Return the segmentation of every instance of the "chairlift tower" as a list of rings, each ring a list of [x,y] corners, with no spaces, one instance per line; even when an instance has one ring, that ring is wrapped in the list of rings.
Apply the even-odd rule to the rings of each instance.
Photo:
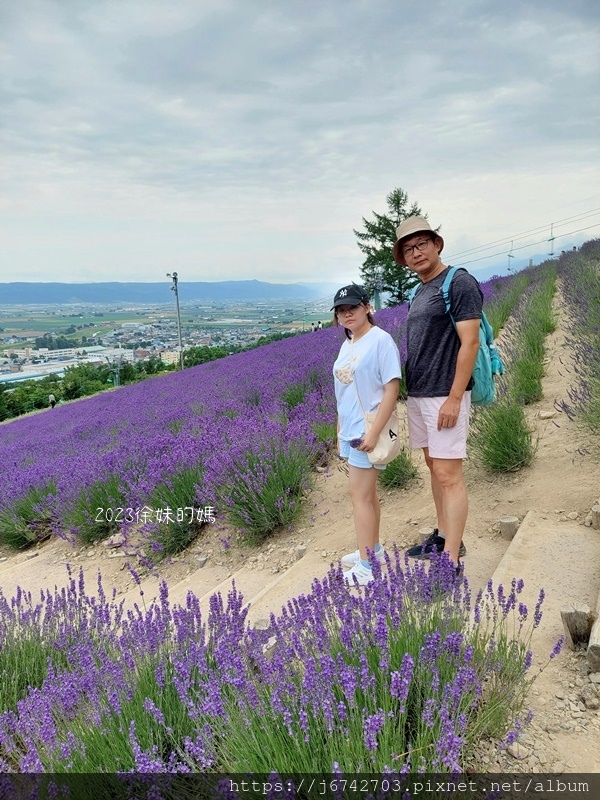
[[[551,250],[548,255],[551,257],[555,256],[554,255],[554,242],[555,238],[553,235],[553,223],[551,223],[551,228],[549,241],[551,245]]]
[[[511,263],[511,259],[514,259],[515,257],[512,253],[514,243],[515,242],[511,241],[511,246],[510,250],[508,254],[508,260],[507,271],[510,273],[512,270]]]

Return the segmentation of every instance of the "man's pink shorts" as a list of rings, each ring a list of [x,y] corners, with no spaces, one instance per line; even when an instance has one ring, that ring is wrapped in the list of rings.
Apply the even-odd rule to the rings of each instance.
[[[437,430],[439,410],[447,398],[443,397],[419,398],[409,397],[407,401],[407,415],[410,448],[428,448],[430,457],[444,459],[464,459],[466,455],[466,444],[469,427],[469,416],[471,401],[471,391],[463,393],[458,420],[454,427]]]

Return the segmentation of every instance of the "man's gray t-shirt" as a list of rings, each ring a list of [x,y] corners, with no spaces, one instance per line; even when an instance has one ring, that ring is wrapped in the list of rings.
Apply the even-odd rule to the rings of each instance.
[[[449,395],[455,375],[457,358],[460,342],[450,315],[446,313],[444,300],[441,289],[449,268],[448,266],[435,278],[419,287],[411,303],[407,319],[407,359],[405,371],[408,394],[414,397],[440,397]],[[477,280],[466,271],[460,270],[455,273],[450,285],[449,294],[451,306],[450,312],[456,322],[481,318],[483,302],[483,296]],[[473,382],[471,378],[466,390],[472,389]]]

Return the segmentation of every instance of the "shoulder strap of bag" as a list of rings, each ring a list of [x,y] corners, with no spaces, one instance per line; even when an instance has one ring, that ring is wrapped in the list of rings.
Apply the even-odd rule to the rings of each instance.
[[[358,391],[356,384],[354,373],[353,372],[353,377],[352,381],[363,416],[364,418],[365,412]],[[350,362],[352,365],[353,357],[353,341],[351,338],[350,343]]]
[[[454,324],[456,323],[450,312],[451,303],[450,300],[450,285],[455,274],[461,268],[457,267],[450,267],[448,272],[445,278],[441,288],[441,292],[445,303],[445,307],[446,313],[449,313]]]

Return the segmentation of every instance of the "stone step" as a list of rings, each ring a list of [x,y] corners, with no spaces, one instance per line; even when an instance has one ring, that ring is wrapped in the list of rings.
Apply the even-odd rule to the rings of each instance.
[[[563,631],[560,609],[574,603],[595,607],[600,587],[600,536],[598,531],[581,525],[574,521],[560,521],[553,515],[530,509],[493,574],[492,579],[495,586],[502,584],[509,592],[512,577],[524,579],[525,587],[520,598],[527,606],[531,616],[541,588],[545,589],[545,597],[542,607],[542,621],[534,636],[535,651],[545,661]]]

